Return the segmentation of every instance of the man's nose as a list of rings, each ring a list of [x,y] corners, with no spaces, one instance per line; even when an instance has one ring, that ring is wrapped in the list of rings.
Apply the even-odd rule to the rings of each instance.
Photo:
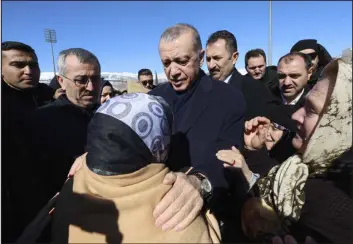
[[[97,87],[91,79],[90,78],[86,86],[86,90],[93,91],[97,89]]]
[[[173,77],[176,77],[180,75],[180,69],[175,65],[171,65],[170,75]]]
[[[209,62],[209,70],[212,70],[216,67],[216,63],[212,58]]]
[[[28,65],[27,64],[24,68],[24,73],[27,74],[32,74],[32,70],[30,66]]]
[[[283,84],[286,85],[290,85],[292,82],[290,77],[288,76],[287,75],[284,79],[284,80]]]

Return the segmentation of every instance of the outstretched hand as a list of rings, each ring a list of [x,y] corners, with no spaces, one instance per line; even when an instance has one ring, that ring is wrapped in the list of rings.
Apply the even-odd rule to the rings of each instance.
[[[240,152],[236,147],[232,146],[231,150],[221,150],[217,152],[216,156],[219,160],[224,162],[224,167],[233,167],[241,169],[244,175],[244,176],[247,180],[249,182],[252,176],[252,170],[251,172],[243,156]]]

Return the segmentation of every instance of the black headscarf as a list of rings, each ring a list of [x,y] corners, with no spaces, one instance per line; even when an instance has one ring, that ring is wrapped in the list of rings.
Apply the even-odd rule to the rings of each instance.
[[[151,163],[164,163],[168,155],[173,117],[169,107],[162,98],[142,93],[132,93],[123,95],[110,99],[101,106],[91,120],[88,128],[87,145],[86,150],[88,153],[86,158],[88,168],[94,172],[101,175],[115,175],[132,173],[142,168]]]
[[[101,96],[104,87],[106,86],[110,86],[113,90],[114,92],[114,87],[113,86],[109,81],[104,79],[105,78],[102,78],[101,83],[101,89],[100,94]]]
[[[306,49],[313,49],[318,54],[319,62],[319,67],[323,67],[327,65],[332,59],[331,55],[328,52],[325,48],[314,39],[305,39],[299,41],[292,47],[290,51],[293,52],[299,52]]]
[[[314,39],[306,39],[298,41],[290,50],[292,52],[297,52],[301,51],[305,49],[313,49],[318,55],[318,59],[319,59],[317,68],[316,69],[308,82],[310,88],[311,88],[315,85],[319,78],[323,69],[332,59],[332,58],[328,51],[320,44]]]

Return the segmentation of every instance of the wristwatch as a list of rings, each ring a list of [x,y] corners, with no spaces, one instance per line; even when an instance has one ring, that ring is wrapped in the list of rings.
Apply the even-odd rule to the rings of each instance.
[[[212,194],[212,192],[213,188],[211,183],[207,178],[207,177],[202,174],[198,172],[195,172],[190,174],[191,175],[193,175],[197,177],[201,182],[200,193],[203,199],[208,199]]]

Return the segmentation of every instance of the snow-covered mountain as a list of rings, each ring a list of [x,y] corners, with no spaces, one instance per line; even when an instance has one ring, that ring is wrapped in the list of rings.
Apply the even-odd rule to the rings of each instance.
[[[127,81],[137,81],[137,73],[121,72],[102,72],[101,75],[107,80],[111,82],[115,89],[122,90],[126,90],[127,88]],[[48,84],[54,76],[54,72],[41,72],[40,78],[40,82]],[[162,83],[167,82],[167,79],[165,73],[159,73],[158,75],[157,73],[158,79],[158,84]],[[246,74],[246,70],[244,69],[238,69],[238,71],[242,74]]]
[[[101,74],[106,80],[113,81],[120,81],[137,80],[137,73],[121,72],[102,72]],[[54,72],[41,72],[40,81],[45,83],[51,80],[54,76]],[[166,77],[164,73],[159,73],[161,74],[157,74],[159,82],[164,80],[167,81]]]
[[[102,76],[107,80],[112,81],[120,81],[137,80],[137,73],[121,72],[101,72]],[[40,81],[46,83],[50,82],[50,81],[54,76],[54,72],[41,72]],[[161,73],[157,74],[158,78],[158,82],[161,83],[166,82],[167,80],[165,73]],[[246,70],[243,68],[241,68],[237,70],[242,74],[246,74]]]

